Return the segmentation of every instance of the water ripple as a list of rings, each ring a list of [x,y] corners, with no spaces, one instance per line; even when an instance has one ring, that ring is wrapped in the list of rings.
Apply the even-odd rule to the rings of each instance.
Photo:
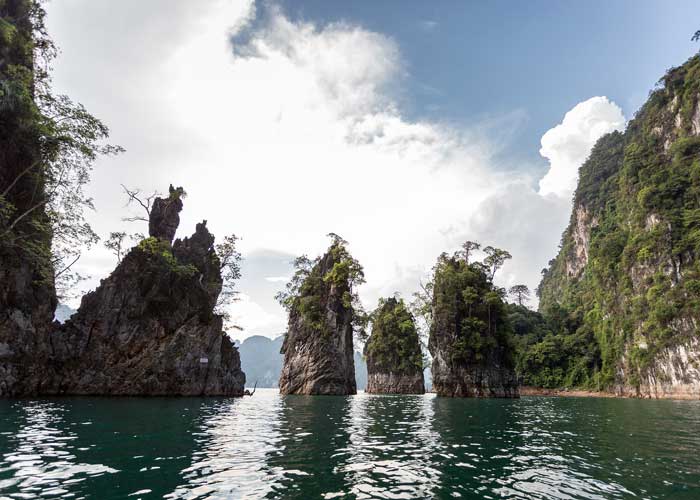
[[[273,390],[258,390],[252,399],[61,399],[42,401],[0,402],[0,500],[27,498],[186,498],[398,499],[441,498],[591,499],[652,498],[696,499],[700,485],[700,402],[535,398],[516,400],[446,399],[426,396],[281,397]]]

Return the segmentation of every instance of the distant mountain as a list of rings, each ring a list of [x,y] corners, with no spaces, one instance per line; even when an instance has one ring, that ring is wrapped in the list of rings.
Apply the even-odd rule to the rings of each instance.
[[[64,304],[59,304],[56,309],[54,315],[54,319],[59,322],[63,323],[71,317],[76,311],[70,307]]]
[[[241,361],[241,367],[246,376],[246,386],[252,386],[257,380],[257,386],[265,388],[274,388],[278,387],[278,381],[282,366],[283,359],[280,351],[283,340],[283,336],[279,336],[274,339],[258,335],[246,338],[240,345],[239,350]]]

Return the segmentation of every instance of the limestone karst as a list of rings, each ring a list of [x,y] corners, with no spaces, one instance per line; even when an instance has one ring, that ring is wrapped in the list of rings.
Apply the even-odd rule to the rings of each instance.
[[[356,386],[353,353],[353,332],[358,320],[359,313],[354,288],[362,279],[362,269],[347,251],[345,242],[336,236],[332,244],[324,255],[312,262],[307,259],[298,260],[297,273],[288,287],[289,293],[281,299],[289,311],[288,327],[281,350],[284,360],[279,382],[281,394],[342,395],[356,394]]]
[[[541,312],[565,328],[567,334],[551,336],[528,348],[534,378],[557,384],[612,390],[624,395],[648,397],[700,397],[700,162],[700,55],[695,55],[684,64],[668,72],[624,132],[615,132],[601,138],[582,167],[569,225],[563,236],[561,249],[546,271],[538,290]],[[546,343],[563,346],[550,357]]]
[[[489,274],[481,263],[470,263],[460,254],[449,256],[443,253],[434,269],[431,304],[432,314],[428,347],[432,357],[432,369],[433,389],[439,396],[462,397],[519,397],[519,392],[509,340],[509,330],[502,293],[492,282]]]
[[[423,372],[423,358],[419,338],[414,319],[403,300],[392,297],[386,299],[381,299],[377,308],[371,315],[372,330],[364,349],[364,354],[367,362],[368,378],[366,392],[384,394],[423,394],[425,390]]]

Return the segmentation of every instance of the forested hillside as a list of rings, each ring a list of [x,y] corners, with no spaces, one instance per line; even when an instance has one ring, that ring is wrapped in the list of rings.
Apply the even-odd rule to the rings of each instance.
[[[700,394],[700,341],[697,333],[700,310],[700,57],[695,55],[683,65],[667,73],[623,133],[613,133],[601,138],[581,169],[569,226],[563,235],[559,253],[545,271],[539,289],[540,309],[547,321],[548,332],[529,349],[526,376],[542,385],[556,386],[571,385],[616,390],[624,394],[647,396],[691,396]]]

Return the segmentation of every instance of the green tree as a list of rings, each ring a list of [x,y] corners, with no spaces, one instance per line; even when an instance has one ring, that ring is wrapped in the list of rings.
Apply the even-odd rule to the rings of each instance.
[[[316,330],[325,331],[327,325],[324,309],[329,287],[334,288],[341,294],[343,306],[352,310],[353,330],[360,339],[365,339],[368,316],[364,310],[357,294],[357,287],[365,282],[363,268],[347,249],[347,242],[335,233],[330,233],[331,245],[325,254],[312,260],[305,255],[298,257],[293,263],[295,271],[286,288],[275,295],[275,299],[289,312],[296,311]],[[328,270],[322,264],[333,263]]]
[[[215,249],[219,262],[220,270],[223,282],[221,291],[217,299],[215,309],[215,313],[223,315],[226,320],[230,321],[230,316],[226,308],[236,301],[237,301],[239,292],[235,289],[235,284],[237,280],[241,278],[241,267],[242,255],[237,249],[237,243],[239,239],[236,235],[232,234],[224,237],[222,243],[215,245]],[[237,328],[235,325],[228,325]]]
[[[462,246],[462,253],[466,262],[469,263],[470,258],[474,252],[480,249],[481,245],[480,243],[471,241],[466,241]]]
[[[502,267],[506,260],[513,258],[508,251],[490,246],[488,246],[483,249],[487,256],[484,260],[484,264],[490,271],[490,279],[493,280],[497,271]]]
[[[85,210],[94,209],[92,200],[84,191],[95,161],[99,156],[119,153],[122,148],[105,143],[109,131],[104,124],[66,96],[56,94],[51,90],[50,65],[57,51],[45,28],[45,13],[39,2],[30,0],[0,2],[0,141],[3,145],[0,152],[0,239],[5,250],[19,252],[37,269],[38,279],[55,286],[60,296],[80,277],[71,271],[84,249],[97,242],[98,238],[84,217]]]
[[[381,298],[376,309],[368,316],[372,326],[372,332],[365,347],[364,353],[372,367],[373,371],[388,372],[403,374],[412,374],[423,370],[423,356],[418,332],[413,316],[402,299],[393,297],[387,299]]]

